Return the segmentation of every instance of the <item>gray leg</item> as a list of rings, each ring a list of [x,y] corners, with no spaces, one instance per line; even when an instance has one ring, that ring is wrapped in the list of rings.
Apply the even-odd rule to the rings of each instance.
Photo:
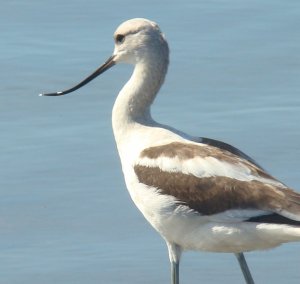
[[[179,262],[171,262],[171,274],[172,284],[179,284]]]
[[[182,250],[181,249],[177,244],[171,243],[170,244],[167,240],[168,253],[169,251],[169,257],[171,265],[171,276],[172,284],[179,284],[179,268],[180,258]]]
[[[239,263],[241,269],[243,273],[245,280],[247,284],[254,284],[254,281],[251,275],[251,273],[249,269],[243,253],[236,253],[235,255]]]

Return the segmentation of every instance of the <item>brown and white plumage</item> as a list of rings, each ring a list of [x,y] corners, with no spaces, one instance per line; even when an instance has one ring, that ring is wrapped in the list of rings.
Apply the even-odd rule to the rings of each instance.
[[[113,55],[94,73],[76,86],[66,91],[46,95],[64,95],[81,87],[114,65],[123,62],[135,65],[133,74],[120,92],[113,107],[112,124],[127,187],[134,202],[145,217],[167,242],[172,271],[173,284],[179,284],[179,261],[183,250],[197,250],[235,253],[242,269],[247,283],[254,283],[242,252],[275,247],[285,242],[300,241],[300,195],[264,171],[253,159],[234,147],[222,142],[206,138],[195,138],[170,127],[155,122],[151,116],[150,107],[164,80],[169,62],[169,50],[167,42],[156,23],[144,19],[132,19],[121,24],[115,32],[115,49]]]

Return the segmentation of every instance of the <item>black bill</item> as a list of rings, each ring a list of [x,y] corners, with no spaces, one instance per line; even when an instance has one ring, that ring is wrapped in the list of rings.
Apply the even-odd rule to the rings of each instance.
[[[93,73],[81,82],[73,87],[64,91],[57,92],[53,93],[40,94],[40,96],[59,96],[67,94],[72,92],[80,88],[88,83],[101,74],[110,68],[115,65],[114,57],[116,56],[112,55],[106,62]]]

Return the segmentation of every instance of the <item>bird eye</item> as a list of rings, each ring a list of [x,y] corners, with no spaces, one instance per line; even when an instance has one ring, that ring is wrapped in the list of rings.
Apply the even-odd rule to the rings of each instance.
[[[123,43],[125,39],[125,36],[121,34],[117,34],[115,38],[116,43]]]

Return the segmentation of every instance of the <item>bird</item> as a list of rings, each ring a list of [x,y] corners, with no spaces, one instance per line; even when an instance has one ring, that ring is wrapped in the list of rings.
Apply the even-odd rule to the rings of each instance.
[[[121,23],[114,33],[114,50],[112,55],[93,73],[77,85],[64,91],[40,94],[42,96],[61,96],[75,91],[115,65],[121,63],[133,64],[133,71],[129,80],[123,87],[116,98],[112,112],[112,127],[120,159],[126,186],[133,201],[145,218],[162,237],[166,241],[171,269],[171,284],[179,284],[179,266],[182,253],[189,250],[223,253],[233,253],[236,257],[247,284],[253,284],[254,281],[244,256],[245,252],[274,248],[284,243],[300,241],[300,194],[275,178],[244,152],[224,142],[204,137],[193,136],[154,120],[151,114],[151,106],[164,81],[168,69],[169,59],[169,48],[166,38],[157,23],[143,18],[134,18]]]

